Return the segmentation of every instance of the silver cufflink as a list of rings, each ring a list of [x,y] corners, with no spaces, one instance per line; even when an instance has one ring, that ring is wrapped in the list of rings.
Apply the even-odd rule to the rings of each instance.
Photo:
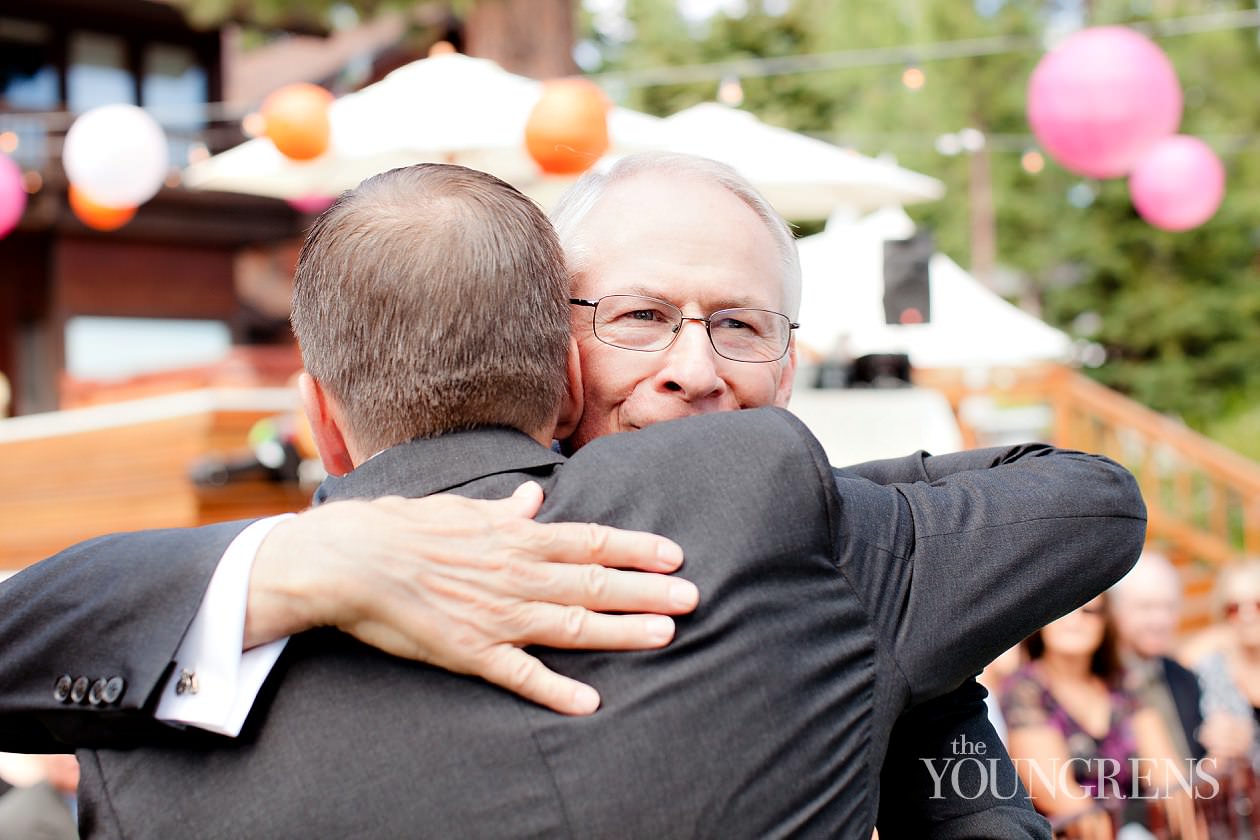
[[[197,694],[199,690],[198,680],[195,672],[187,669],[181,669],[175,688],[176,695],[191,694]]]

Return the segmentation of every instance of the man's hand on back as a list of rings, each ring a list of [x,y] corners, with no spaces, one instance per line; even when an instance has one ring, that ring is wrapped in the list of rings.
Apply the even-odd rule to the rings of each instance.
[[[699,599],[694,584],[668,575],[682,564],[682,549],[662,537],[582,523],[541,524],[532,520],[542,502],[542,488],[530,481],[508,499],[483,502],[446,494],[416,500],[391,497],[370,501],[344,501],[323,505],[277,525],[261,546],[251,574],[245,633],[246,648],[317,626],[334,626],[383,651],[461,673],[473,674],[564,714],[587,714],[598,708],[599,696],[591,687],[553,672],[521,647],[534,644],[563,648],[629,650],[662,647],[674,637],[671,616],[692,611]]]

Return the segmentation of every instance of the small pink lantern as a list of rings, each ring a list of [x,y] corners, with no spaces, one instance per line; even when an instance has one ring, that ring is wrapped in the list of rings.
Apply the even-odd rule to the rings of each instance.
[[[1123,27],[1096,27],[1077,32],[1040,60],[1030,80],[1027,95],[1029,123],[1040,144],[1057,162],[1074,173],[1093,178],[1112,178],[1126,175],[1153,143],[1178,131],[1182,110],[1182,93],[1174,68],[1158,46],[1141,34]]]
[[[24,212],[27,202],[27,195],[21,170],[15,162],[0,152],[0,238],[4,237],[16,227]]]
[[[1225,188],[1225,170],[1218,157],[1203,141],[1189,136],[1177,135],[1160,141],[1140,159],[1129,178],[1129,189],[1132,202],[1140,215],[1153,226],[1169,231],[1183,231],[1202,225],[1215,214],[1223,199]]]
[[[290,207],[301,213],[308,214],[320,214],[335,202],[335,197],[316,194],[310,194],[286,200]]]

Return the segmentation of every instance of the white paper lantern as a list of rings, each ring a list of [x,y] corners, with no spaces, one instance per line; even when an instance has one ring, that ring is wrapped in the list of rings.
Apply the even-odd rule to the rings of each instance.
[[[70,181],[96,202],[113,207],[135,207],[152,198],[160,190],[169,168],[169,149],[166,136],[160,125],[143,110],[133,105],[115,104],[94,108],[77,118],[66,135],[63,151],[63,164]]]

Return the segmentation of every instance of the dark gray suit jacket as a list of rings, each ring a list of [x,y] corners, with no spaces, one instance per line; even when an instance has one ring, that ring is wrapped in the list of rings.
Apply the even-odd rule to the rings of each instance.
[[[506,836],[864,836],[875,818],[878,773],[892,723],[909,704],[948,691],[1026,633],[1086,600],[1124,572],[1136,557],[1144,532],[1143,509],[1131,476],[1104,459],[1036,447],[986,456],[1011,462],[934,482],[886,488],[855,478],[834,478],[816,442],[786,413],[770,410],[693,419],[598,441],[568,461],[510,431],[471,432],[397,447],[371,460],[338,486],[342,497],[455,492],[482,497],[503,497],[525,478],[539,478],[548,492],[544,520],[592,520],[667,534],[687,551],[686,574],[702,588],[702,608],[679,622],[678,639],[666,650],[633,654],[543,653],[550,665],[600,687],[606,707],[588,719],[558,717],[474,680],[384,657],[335,632],[308,633],[292,640],[246,737],[200,750],[160,748],[84,755],[84,827],[105,836],[152,836],[191,829],[202,836]],[[44,700],[41,724],[83,735],[93,729],[71,707],[55,715]],[[96,718],[128,716],[102,708]]]

